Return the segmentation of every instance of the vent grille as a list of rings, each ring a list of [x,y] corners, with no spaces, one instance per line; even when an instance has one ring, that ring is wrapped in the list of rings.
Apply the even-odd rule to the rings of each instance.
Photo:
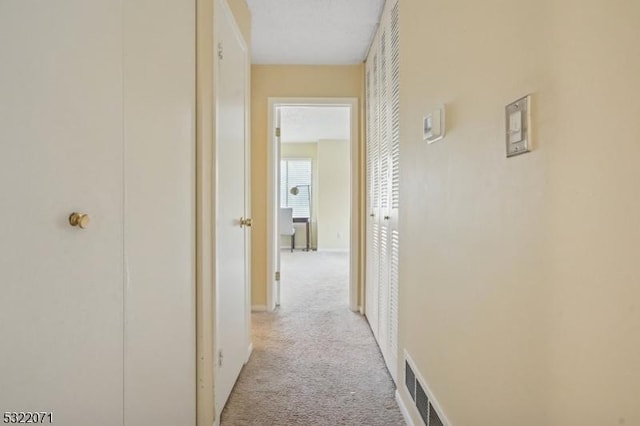
[[[429,413],[429,408],[430,404],[428,398],[421,385],[418,380],[416,383],[416,405],[422,419],[426,425],[428,425]]]
[[[441,420],[436,411],[431,404],[430,402],[429,405],[429,421],[428,425],[431,426],[444,426]]]
[[[405,383],[409,393],[414,401],[416,400],[416,379],[415,375],[408,362],[405,361]]]
[[[408,353],[405,352],[405,385],[409,394],[415,403],[415,406],[425,426],[443,426],[448,425],[447,420],[443,421],[431,401],[437,404],[432,394],[428,394],[422,382],[423,380],[412,361]]]

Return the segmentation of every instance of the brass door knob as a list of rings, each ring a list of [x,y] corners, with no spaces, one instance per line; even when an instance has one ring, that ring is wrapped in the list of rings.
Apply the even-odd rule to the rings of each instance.
[[[240,226],[243,227],[251,227],[252,225],[252,219],[250,218],[246,218],[242,217],[240,220]]]
[[[69,217],[69,222],[71,226],[78,227],[82,229],[84,229],[88,227],[90,223],[90,218],[88,214],[73,212]]]

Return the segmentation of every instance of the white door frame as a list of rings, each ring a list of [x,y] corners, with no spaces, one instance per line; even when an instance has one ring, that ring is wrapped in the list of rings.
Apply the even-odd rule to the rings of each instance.
[[[277,98],[269,97],[268,102],[268,131],[267,138],[268,142],[267,171],[267,243],[266,249],[267,257],[267,310],[271,311],[275,309],[276,301],[275,293],[276,289],[275,275],[276,271],[276,247],[280,246],[276,233],[277,227],[277,196],[279,160],[279,148],[275,132],[275,108],[285,106],[345,106],[351,108],[350,121],[351,133],[350,148],[350,176],[350,220],[349,281],[349,306],[352,311],[358,311],[358,291],[360,280],[359,260],[361,251],[360,242],[360,147],[358,118],[359,114],[357,98],[350,97],[338,98]]]
[[[219,13],[232,13],[227,0],[220,1],[196,0],[197,10],[197,54],[196,123],[197,135],[196,150],[197,172],[196,179],[197,201],[196,225],[197,255],[196,333],[197,357],[197,426],[208,426],[219,424],[220,419],[216,418],[214,402],[215,384],[214,372],[215,354],[215,331],[217,323],[216,301],[216,259],[218,247],[216,247],[216,209],[215,202],[217,182],[217,159],[215,155],[217,100],[217,74],[218,38],[215,31],[214,16]],[[250,65],[249,48],[244,50],[246,55],[245,86],[245,174],[246,184],[250,185]],[[247,342],[250,352],[250,300],[251,282],[247,279],[246,286],[247,302],[246,306]],[[246,244],[247,261],[245,274],[250,278],[250,237],[246,236]],[[245,216],[250,218],[250,188],[246,188]],[[232,24],[242,34],[234,18]],[[246,40],[241,36],[246,48]]]

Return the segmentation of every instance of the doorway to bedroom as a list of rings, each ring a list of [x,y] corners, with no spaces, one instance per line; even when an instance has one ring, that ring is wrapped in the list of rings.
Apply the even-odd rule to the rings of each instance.
[[[357,168],[358,150],[353,127],[356,105],[352,100],[295,101],[271,102],[273,130],[273,149],[272,228],[272,262],[275,278],[271,291],[275,307],[296,303],[303,299],[317,298],[319,294],[332,294],[332,302],[357,309],[357,282],[352,265],[357,265],[357,258],[352,249],[352,242],[357,240],[357,230],[352,223],[357,219],[353,207],[357,205]]]
[[[348,274],[350,210],[350,108],[343,106],[283,106],[280,110],[280,161],[278,233],[280,240],[280,304],[290,305],[308,293],[313,295],[322,285],[328,288],[321,293],[332,292],[336,302],[348,305]],[[332,276],[325,275],[332,270]]]

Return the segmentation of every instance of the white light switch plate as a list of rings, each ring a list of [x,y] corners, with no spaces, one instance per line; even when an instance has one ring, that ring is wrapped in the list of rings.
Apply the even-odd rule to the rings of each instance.
[[[531,100],[531,96],[528,95],[506,106],[505,110],[506,126],[506,153],[508,157],[530,152],[531,148],[531,122],[530,118]]]

